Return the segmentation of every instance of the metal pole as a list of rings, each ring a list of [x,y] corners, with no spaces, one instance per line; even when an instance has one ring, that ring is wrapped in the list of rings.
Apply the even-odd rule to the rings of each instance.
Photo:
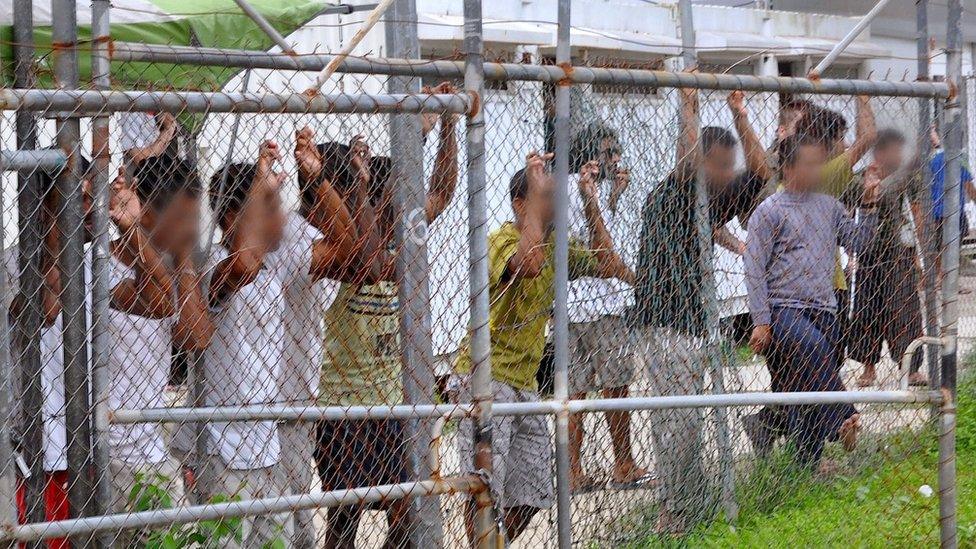
[[[553,331],[554,345],[554,400],[568,401],[568,321],[568,193],[570,126],[570,81],[559,81],[556,85],[555,95],[554,150],[555,155],[554,172],[556,184],[556,202],[554,262],[555,274]],[[562,410],[555,417],[555,444],[557,524],[558,546],[562,549],[569,549],[572,545],[572,511],[568,439],[569,419],[568,410]],[[571,0],[558,0],[556,64],[565,67],[571,66]]]
[[[95,532],[157,527],[208,521],[221,521],[234,518],[285,513],[308,509],[315,509],[351,505],[362,505],[382,501],[429,495],[467,493],[484,489],[481,479],[474,476],[457,476],[440,479],[432,479],[310,494],[293,495],[193,506],[186,506],[129,513],[16,526],[8,530],[0,531],[0,540],[33,540],[87,534]]]
[[[235,0],[235,2],[248,17],[284,52],[294,55],[296,54],[292,47],[285,39],[266,18],[245,0]]]
[[[939,337],[937,280],[936,260],[940,243],[936,241],[935,218],[931,193],[922,191],[919,199],[922,218],[915,223],[921,230],[917,252],[921,261],[921,284],[923,309],[925,321],[924,332],[927,337]],[[932,178],[930,158],[932,154],[932,146],[929,136],[932,125],[932,103],[930,98],[920,97],[918,101],[918,155],[921,160],[920,175],[925,190],[931,184]],[[928,0],[916,0],[917,56],[917,81],[926,82],[930,81],[930,57],[928,15]],[[939,364],[939,348],[929,345],[926,356],[929,385],[932,390],[938,388],[940,375]],[[931,415],[934,419],[939,412],[934,406],[931,411]]]
[[[64,115],[103,114],[107,112],[136,111],[183,113],[270,113],[321,114],[358,113],[363,114],[441,112],[464,114],[470,109],[467,96],[459,94],[370,95],[366,94],[323,94],[312,97],[299,93],[158,92],[142,91],[54,90],[26,90],[0,89],[0,110],[23,109],[45,111],[58,111]]]
[[[945,169],[942,254],[943,288],[943,337],[945,341],[942,352],[941,387],[955,394],[956,378],[958,315],[958,291],[960,240],[960,214],[962,205],[960,199],[962,142],[964,121],[961,117],[960,95],[956,94],[947,100],[944,113],[946,134],[945,143]],[[958,90],[963,83],[961,77],[962,58],[961,53],[961,23],[962,13],[961,0],[950,0],[948,6],[947,55],[946,79],[952,88]]]
[[[559,66],[487,62],[483,64],[486,80],[557,82],[566,79],[573,83],[672,88],[676,87],[813,94],[853,95],[918,96],[948,95],[948,88],[944,83],[879,81],[856,79],[823,79],[815,82],[805,78],[776,76],[775,72],[768,75],[711,74],[705,73],[692,74],[661,71],[576,66],[569,70]],[[336,55],[316,54],[296,56],[262,51],[148,44],[114,41],[112,53],[116,61],[304,71],[320,71],[335,59]],[[354,74],[418,76],[434,79],[455,79],[464,77],[464,64],[458,61],[409,59],[378,57],[347,57],[338,64],[336,72]]]
[[[10,410],[22,420],[20,449],[30,469],[30,477],[24,480],[25,490],[26,517],[29,522],[45,521],[43,498],[45,484],[43,462],[43,389],[37,381],[41,379],[40,337],[43,323],[41,258],[43,241],[41,220],[42,202],[36,169],[21,171],[18,177],[18,277],[23,308],[15,322],[17,347],[19,354],[19,371],[10,379],[12,396],[14,387],[18,387],[22,401],[20,410]],[[34,53],[32,0],[16,0],[13,7],[13,28],[15,44],[15,86],[23,88],[34,87],[33,68]],[[37,119],[33,112],[18,110],[16,114],[17,146],[19,150],[32,150],[37,148]]]
[[[91,211],[94,243],[91,247],[92,284],[92,387],[94,414],[94,442],[95,509],[97,515],[105,515],[111,511],[112,491],[110,463],[108,408],[109,389],[108,366],[110,341],[108,332],[109,310],[109,222],[108,218],[109,200],[109,166],[111,155],[109,145],[110,115],[92,118],[92,155],[93,163],[92,180],[93,202]],[[91,59],[93,85],[98,89],[107,90],[111,88],[109,47],[110,35],[110,0],[92,0],[91,24],[93,47]],[[103,534],[98,540],[101,547],[111,547],[114,541],[112,534]]]
[[[888,4],[889,0],[879,0],[871,10],[859,20],[851,30],[816,66],[811,72],[810,78],[818,78],[840,55],[870,24],[884,8]]]
[[[855,404],[878,403],[913,404],[942,403],[943,397],[939,391],[846,391],[828,392],[740,393],[661,396],[574,400],[564,401],[555,400],[522,402],[494,402],[492,408],[493,416],[530,415],[552,415],[563,409],[576,413],[633,410],[667,410],[681,408],[696,408],[762,406],[790,406],[844,403]],[[159,408],[140,410],[116,410],[110,417],[113,424],[210,421],[215,422],[284,420],[289,421],[330,421],[374,419],[437,418],[448,416],[452,419],[474,416],[474,404],[429,404],[428,405],[299,407],[291,406],[212,407],[196,408]]]
[[[466,128],[469,248],[470,319],[469,326],[472,369],[471,379],[472,399],[476,412],[474,422],[474,466],[476,470],[492,473],[492,402],[493,398],[490,356],[489,300],[488,279],[486,169],[485,164],[485,123],[483,107],[484,87],[482,17],[482,5],[480,0],[464,0],[465,31],[465,90],[476,98],[477,109],[468,114]],[[492,495],[488,489],[477,494],[475,524],[476,544],[481,547],[494,547],[498,533],[492,519]]]
[[[12,385],[14,370],[11,351],[11,333],[7,311],[1,311],[0,316],[0,525],[4,530],[11,529],[18,524],[18,515],[16,501],[17,481],[15,456],[12,438],[12,433],[15,426]],[[7,276],[0,276],[0,295],[5,299],[10,291]],[[5,224],[0,222],[0,244],[5,240]],[[2,192],[0,192],[0,212],[4,211],[5,205]],[[4,546],[11,549],[17,545],[7,542]],[[0,159],[0,172],[5,168]]]
[[[939,408],[939,431],[938,462],[940,545],[941,549],[955,549],[958,544],[956,504],[956,466],[955,459],[956,455],[955,440],[956,412],[955,404],[949,392],[945,390],[945,396],[942,404]]]
[[[392,173],[389,182],[396,187],[395,208],[399,215],[396,237],[398,248],[397,279],[398,283],[403,392],[405,404],[423,405],[433,403],[434,378],[429,289],[429,265],[427,251],[426,195],[423,174],[423,148],[419,118],[413,115],[395,114],[389,118],[391,142]],[[420,52],[416,23],[417,13],[415,0],[396,0],[388,10],[385,25],[387,49],[396,57],[417,58]],[[411,542],[417,547],[437,547],[443,544],[442,521],[438,496],[410,499]],[[413,418],[405,422],[408,444],[410,472],[416,478],[430,477],[431,421]],[[388,80],[388,91],[393,94],[420,93],[420,79],[405,77],[393,77]]]
[[[678,4],[680,23],[679,28],[681,36],[682,52],[682,58],[685,70],[695,68],[697,63],[696,37],[693,22],[693,7],[690,1],[684,0],[679,0]]]
[[[82,202],[82,175],[80,161],[80,121],[76,116],[69,114],[59,116],[57,123],[57,144],[68,156],[68,164],[58,177],[57,186],[62,201],[58,224],[61,239],[59,263],[62,286],[61,302],[63,325],[64,365],[64,379],[66,390],[66,415],[69,507],[72,516],[86,516],[91,514],[94,497],[92,477],[91,398],[89,388],[84,247],[85,237],[85,218]],[[77,36],[76,0],[53,0],[52,41],[63,46],[54,50],[54,72],[58,87],[65,89],[77,88],[79,80],[76,44]]]
[[[709,199],[708,190],[703,177],[696,177],[696,206],[695,217],[700,246],[703,276],[701,290],[706,321],[709,368],[713,394],[724,394],[724,361],[730,356],[723,348],[717,293],[714,277],[713,260],[713,240],[709,212]],[[725,408],[716,408],[714,412],[716,424],[716,444],[718,449],[721,484],[721,502],[726,515],[732,522],[736,519],[738,511],[734,491],[734,457],[729,430],[728,413]],[[683,53],[683,58],[686,70],[697,67],[697,56],[692,5],[690,0],[679,0],[679,6]],[[696,132],[700,134],[700,120],[695,120]],[[689,433],[690,436],[702,437],[704,433]],[[694,459],[701,460],[700,454]]]
[[[52,149],[32,150],[0,150],[0,164],[4,171],[14,171],[30,173],[40,170],[51,172],[56,172],[63,168],[67,161],[67,157],[60,151]]]

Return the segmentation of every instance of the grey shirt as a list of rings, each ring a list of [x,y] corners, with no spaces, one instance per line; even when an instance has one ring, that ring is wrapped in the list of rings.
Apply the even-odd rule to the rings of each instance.
[[[834,290],[835,256],[838,243],[850,252],[859,253],[863,251],[873,236],[877,222],[877,213],[862,214],[856,224],[839,201],[825,194],[813,193],[793,193],[783,191],[770,196],[757,207],[750,220],[744,264],[750,311],[754,325],[771,324],[771,307],[808,308],[836,312],[837,306]]]

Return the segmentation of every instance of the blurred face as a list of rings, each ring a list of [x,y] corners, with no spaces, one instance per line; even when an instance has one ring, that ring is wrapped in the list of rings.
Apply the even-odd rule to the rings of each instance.
[[[822,146],[813,144],[799,146],[793,165],[783,165],[784,183],[789,190],[800,192],[810,192],[819,190],[822,179],[822,171],[827,159],[827,152]]]
[[[703,170],[707,185],[710,190],[717,191],[724,189],[735,177],[735,148],[716,145],[705,151],[703,165]]]
[[[154,245],[162,251],[173,254],[179,251],[191,250],[199,240],[200,230],[200,198],[185,192],[179,192],[169,203],[159,210],[147,208],[142,218],[142,223]]]
[[[549,173],[542,181],[537,183],[529,182],[529,186],[525,198],[517,199],[513,205],[518,215],[523,215],[527,212],[538,212],[539,218],[547,231],[552,229],[555,213],[554,178]]]
[[[895,171],[902,165],[904,156],[904,144],[896,142],[887,144],[883,147],[876,147],[873,155],[875,161],[887,175]]]
[[[621,159],[622,151],[621,147],[617,140],[612,138],[604,138],[601,143],[599,156],[600,170],[600,180],[609,180],[616,174]]]
[[[800,118],[803,114],[803,110],[790,108],[782,111],[777,129],[777,139],[782,140],[795,134],[796,132],[796,126]]]

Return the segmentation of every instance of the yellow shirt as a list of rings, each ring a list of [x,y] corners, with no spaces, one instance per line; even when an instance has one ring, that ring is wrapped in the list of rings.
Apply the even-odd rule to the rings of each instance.
[[[553,306],[555,273],[552,259],[554,242],[551,238],[545,245],[546,261],[540,274],[533,278],[505,278],[508,262],[516,252],[520,236],[518,228],[509,221],[488,237],[489,287],[489,321],[491,346],[490,355],[492,378],[520,390],[538,391],[536,376],[542,358],[545,342],[545,327]],[[597,275],[598,267],[594,254],[572,239],[569,248],[569,279]],[[466,337],[455,365],[455,371],[462,374],[470,373],[471,363],[469,344]]]

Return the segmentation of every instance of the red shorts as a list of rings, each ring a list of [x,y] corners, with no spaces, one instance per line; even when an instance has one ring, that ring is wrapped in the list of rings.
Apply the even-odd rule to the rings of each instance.
[[[67,490],[67,473],[63,471],[56,471],[44,474],[46,478],[44,495],[45,515],[47,521],[54,521],[69,519],[69,512]],[[19,523],[26,523],[26,513],[25,490],[23,481],[19,481],[16,497]],[[70,545],[66,538],[56,538],[47,540],[47,548],[52,549],[69,549]],[[19,545],[24,548],[24,543]]]

